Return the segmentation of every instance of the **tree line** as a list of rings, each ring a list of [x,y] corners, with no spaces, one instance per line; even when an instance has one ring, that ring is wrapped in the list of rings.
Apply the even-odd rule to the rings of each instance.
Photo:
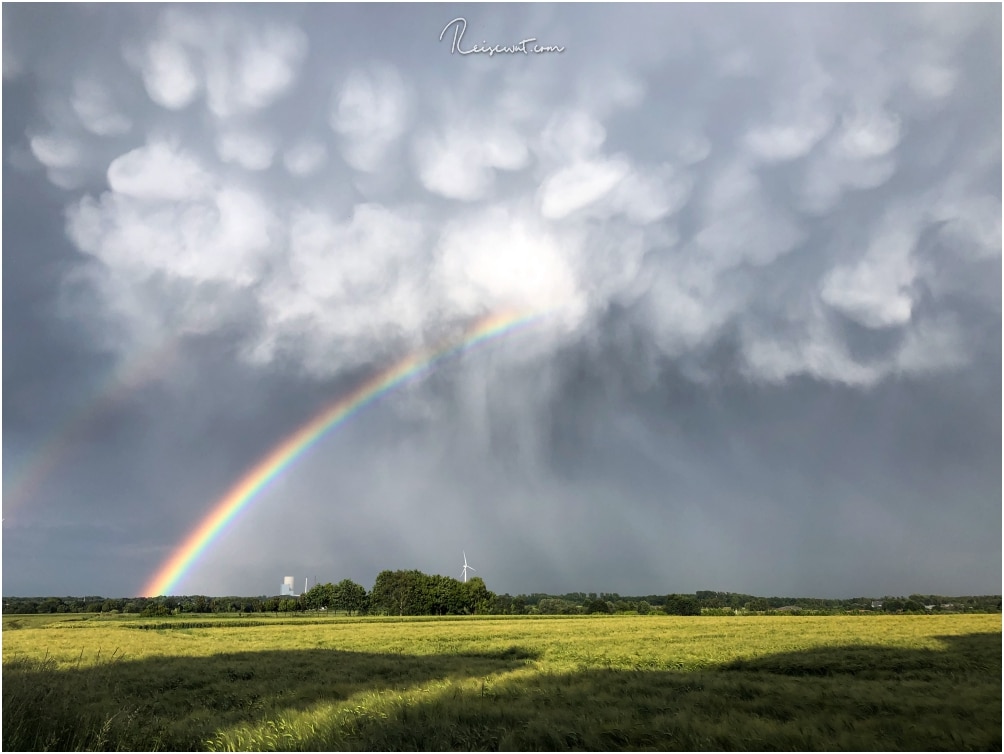
[[[639,614],[706,615],[763,614],[796,612],[801,614],[892,613],[1001,612],[1001,595],[951,596],[913,594],[875,598],[828,599],[791,597],[767,597],[719,591],[698,591],[692,594],[622,596],[616,593],[575,592],[558,595],[539,593],[513,595],[490,592],[482,578],[474,577],[465,582],[451,577],[425,574],[417,570],[386,570],[379,573],[371,591],[346,578],[336,583],[319,583],[300,596],[212,597],[203,595],[161,596],[153,598],[57,597],[3,597],[3,614],[82,613],[161,615],[196,613],[291,613],[309,611],[329,611],[355,615],[455,615],[486,614],[505,615]]]

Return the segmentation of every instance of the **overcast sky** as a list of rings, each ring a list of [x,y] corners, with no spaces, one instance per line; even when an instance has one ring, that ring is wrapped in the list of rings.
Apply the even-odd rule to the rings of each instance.
[[[371,406],[319,442],[248,506],[179,583],[177,593],[275,595],[284,576],[372,584],[380,569],[416,569],[460,577],[463,553],[495,592],[614,591],[630,595],[717,589],[768,595],[842,596],[1001,593],[1001,6],[991,5],[576,6],[484,5],[135,6],[3,6],[3,594],[134,596],[227,489],[288,433],[395,360],[495,311],[554,312],[531,326],[464,354]],[[527,41],[525,54],[473,50]]]

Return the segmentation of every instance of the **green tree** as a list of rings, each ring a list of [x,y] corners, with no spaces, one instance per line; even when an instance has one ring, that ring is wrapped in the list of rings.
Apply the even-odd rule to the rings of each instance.
[[[482,577],[476,576],[461,584],[463,591],[463,598],[462,611],[472,614],[487,614],[493,612],[495,595],[487,589]]]
[[[611,613],[610,603],[602,599],[588,599],[583,606],[585,614],[591,614],[598,613],[607,614]]]
[[[364,587],[348,579],[344,579],[332,587],[331,600],[328,606],[337,610],[344,610],[350,615],[364,611],[367,605],[368,596]]]
[[[428,613],[425,575],[416,570],[406,571],[393,571],[385,570],[378,575],[370,596],[371,607],[391,615],[416,615]]]
[[[166,606],[162,603],[151,601],[146,604],[141,614],[142,616],[165,616],[170,614],[170,612]]]
[[[335,586],[329,583],[316,584],[307,591],[303,596],[306,608],[316,610],[333,608],[335,601]]]
[[[664,610],[667,614],[674,615],[700,615],[700,606],[696,598],[690,595],[672,594],[667,596],[664,606]]]

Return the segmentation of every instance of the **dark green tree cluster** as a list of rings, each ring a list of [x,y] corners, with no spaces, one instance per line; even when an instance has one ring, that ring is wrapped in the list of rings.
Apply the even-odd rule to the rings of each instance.
[[[367,613],[369,603],[368,595],[364,587],[348,579],[344,579],[336,584],[327,583],[323,584],[317,584],[305,593],[302,597],[305,608],[313,610],[328,610],[343,611],[350,615]]]
[[[698,591],[693,595],[678,594],[623,597],[618,594],[576,592],[559,595],[536,593],[525,595],[493,594],[479,576],[465,583],[453,578],[412,571],[381,571],[371,592],[347,578],[335,584],[317,584],[300,597],[211,597],[203,595],[163,596],[154,598],[56,597],[3,597],[3,614],[70,613],[168,615],[176,614],[223,613],[242,614],[314,611],[335,611],[355,615],[369,612],[394,615],[530,614],[561,615],[611,613],[630,614],[668,613],[675,615],[754,613],[772,614],[794,612],[822,614],[863,613],[1000,613],[1001,595],[947,597],[939,595],[886,596],[881,598],[822,599],[816,598],[768,597],[717,591]]]
[[[428,575],[416,570],[384,571],[380,573],[369,596],[370,610],[392,615],[446,615],[485,614],[495,612],[496,595],[488,590],[483,580],[479,576],[463,582],[454,578],[437,575]]]
[[[672,594],[666,597],[664,606],[664,610],[667,614],[674,615],[701,615],[701,606],[696,597],[688,595],[676,594]]]

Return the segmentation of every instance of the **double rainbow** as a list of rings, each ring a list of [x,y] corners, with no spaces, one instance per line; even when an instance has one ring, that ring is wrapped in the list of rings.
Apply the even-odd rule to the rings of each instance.
[[[546,314],[500,313],[483,318],[457,339],[434,349],[423,350],[408,356],[372,378],[347,395],[330,404],[284,439],[244,474],[219,500],[148,581],[142,592],[144,596],[156,596],[170,593],[206,550],[236,516],[263,489],[324,435],[388,392],[426,373],[444,359],[526,326],[542,318]]]

